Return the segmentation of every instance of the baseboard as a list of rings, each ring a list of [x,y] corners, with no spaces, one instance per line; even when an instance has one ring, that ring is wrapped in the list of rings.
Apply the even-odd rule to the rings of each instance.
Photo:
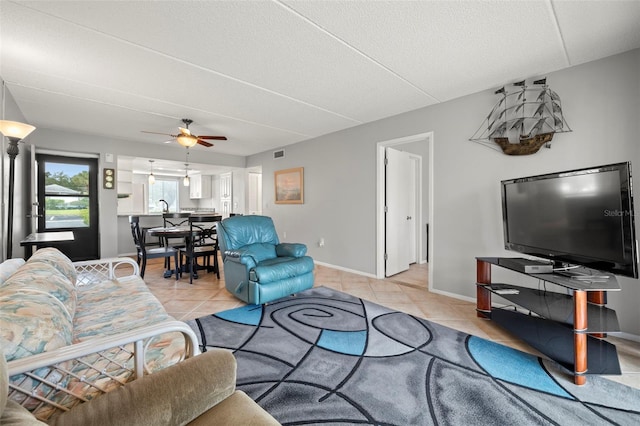
[[[627,340],[628,340],[640,343],[640,336],[626,332],[610,332],[606,334],[622,339]]]
[[[445,296],[452,298],[469,302],[476,303],[476,298],[465,296],[440,290],[435,289],[430,286],[429,288],[429,292]]]
[[[372,274],[347,268],[318,261],[314,260],[315,264],[347,272],[352,273],[358,275],[365,276],[371,278],[377,278],[375,274]]]

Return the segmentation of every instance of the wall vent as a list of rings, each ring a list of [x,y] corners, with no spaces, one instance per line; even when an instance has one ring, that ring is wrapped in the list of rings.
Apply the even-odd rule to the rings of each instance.
[[[282,150],[274,151],[273,154],[273,158],[276,159],[281,159],[285,157],[285,152],[283,148]]]

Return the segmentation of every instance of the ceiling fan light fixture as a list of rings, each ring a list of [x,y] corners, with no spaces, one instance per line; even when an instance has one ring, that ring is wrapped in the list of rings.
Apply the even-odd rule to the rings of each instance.
[[[181,134],[176,137],[178,143],[183,146],[188,148],[192,147],[197,144],[198,139],[194,136],[189,134]]]

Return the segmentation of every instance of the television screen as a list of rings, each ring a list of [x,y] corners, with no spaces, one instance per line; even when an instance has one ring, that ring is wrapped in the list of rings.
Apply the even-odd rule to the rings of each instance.
[[[505,248],[530,255],[554,260],[558,263],[581,265],[599,270],[637,278],[638,274],[630,162],[502,181],[502,194]]]

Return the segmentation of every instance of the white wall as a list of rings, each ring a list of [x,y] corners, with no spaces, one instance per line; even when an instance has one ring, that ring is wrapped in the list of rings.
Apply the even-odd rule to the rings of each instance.
[[[636,171],[634,179],[636,188],[640,187],[640,49],[546,75],[550,86],[560,95],[567,120],[574,132],[555,135],[551,149],[543,149],[535,155],[519,157],[507,156],[469,140],[496,101],[493,89],[447,102],[356,127],[286,147],[285,159],[273,160],[271,151],[248,157],[247,166],[262,166],[264,214],[272,216],[280,234],[287,231],[287,240],[307,243],[310,253],[316,260],[371,274],[375,274],[375,148],[376,142],[434,131],[433,214],[430,229],[434,249],[430,256],[434,277],[432,285],[436,290],[470,298],[475,298],[475,256],[513,255],[503,249],[501,206],[499,183],[504,179],[629,160],[633,161]],[[617,310],[622,330],[640,336],[640,281],[620,277],[622,292],[609,294],[610,306]],[[305,205],[274,205],[273,171],[300,166],[305,168]],[[316,245],[321,236],[327,243],[323,249]],[[539,76],[512,76],[515,80]],[[510,279],[521,279],[514,274]]]

